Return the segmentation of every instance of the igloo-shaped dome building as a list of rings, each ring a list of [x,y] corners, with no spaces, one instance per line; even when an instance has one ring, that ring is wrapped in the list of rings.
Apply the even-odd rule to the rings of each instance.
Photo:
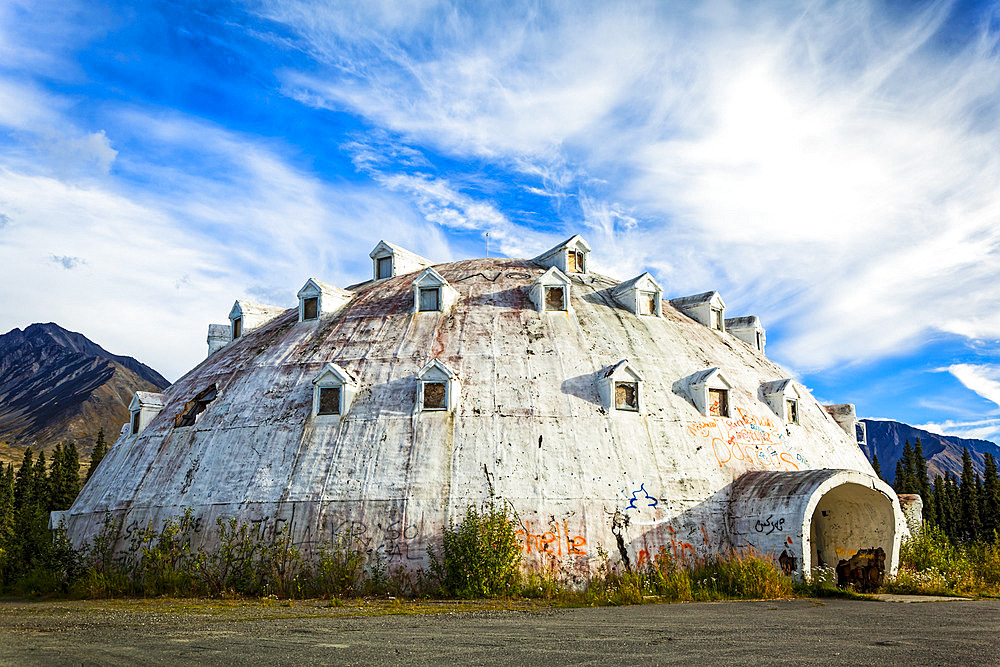
[[[750,546],[777,559],[788,572],[804,572],[848,558],[861,549],[883,548],[888,570],[894,571],[905,524],[895,492],[875,475],[856,442],[853,406],[824,407],[764,353],[764,331],[756,317],[726,318],[724,301],[716,291],[667,301],[658,282],[647,272],[623,283],[589,271],[589,247],[578,235],[533,260],[494,258],[436,264],[383,241],[372,252],[373,279],[345,290],[310,279],[298,293],[299,307],[278,308],[236,301],[228,325],[210,325],[208,358],[160,394],[136,394],[130,422],[68,512],[57,514],[77,546],[93,537],[109,512],[134,528],[194,510],[204,543],[211,543],[217,516],[254,523],[262,539],[283,534],[305,549],[344,537],[395,566],[425,567],[428,547],[440,541],[442,527],[493,494],[515,508],[526,562],[570,572],[584,572],[599,563],[599,550],[630,566],[640,565],[663,548],[682,562]]]

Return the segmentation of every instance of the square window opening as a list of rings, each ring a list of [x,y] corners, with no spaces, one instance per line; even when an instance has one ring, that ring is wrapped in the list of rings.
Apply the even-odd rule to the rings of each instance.
[[[447,388],[445,382],[423,382],[423,401],[422,410],[447,410]]]
[[[655,315],[656,311],[656,294],[652,292],[639,292],[639,306],[641,315]]]
[[[137,411],[132,414],[131,423],[131,434],[133,435],[138,434],[139,430],[140,422],[140,413],[141,412]]]
[[[729,417],[729,394],[728,390],[722,389],[708,389],[708,411],[710,416],[714,416]]]
[[[232,322],[232,336],[234,340],[242,336],[242,318],[235,318]]]
[[[545,310],[552,311],[562,311],[566,310],[565,303],[565,288],[561,287],[547,287],[545,291]]]
[[[758,351],[763,351],[763,338],[761,332],[757,331],[756,334],[756,344]]]
[[[582,254],[576,251],[572,250],[568,251],[567,266],[568,272],[580,273],[583,272],[583,258]]]
[[[317,296],[304,299],[303,304],[303,320],[312,320],[318,318],[319,300]]]
[[[341,401],[341,387],[320,387],[319,391],[317,411],[317,415],[339,415],[341,411],[340,409]]]
[[[419,311],[440,311],[440,288],[421,288],[419,292]]]
[[[711,310],[711,328],[721,331],[725,330],[724,329],[723,318],[723,312],[721,309],[713,308]]]
[[[615,397],[616,409],[621,410],[638,411],[639,407],[638,400],[638,387],[636,382],[615,382]]]
[[[799,418],[798,401],[794,399],[786,399],[786,421],[790,423],[797,424],[799,423]]]
[[[391,257],[385,257],[377,259],[377,279],[383,279],[392,277],[392,271],[393,269]]]

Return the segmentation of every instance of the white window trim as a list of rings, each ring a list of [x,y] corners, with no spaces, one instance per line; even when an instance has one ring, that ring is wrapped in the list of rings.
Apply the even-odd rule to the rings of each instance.
[[[447,314],[458,298],[458,293],[434,268],[428,267],[415,279],[412,286],[413,296],[412,312],[416,314],[423,313],[436,313]],[[438,289],[438,310],[420,310],[420,294],[422,289]]]
[[[572,280],[558,268],[553,266],[540,276],[528,289],[529,299],[539,313],[572,313]],[[563,287],[563,310],[547,310],[546,305],[546,295],[548,287]]]
[[[792,378],[785,378],[761,384],[761,395],[764,401],[781,421],[787,425],[801,425],[803,418],[803,395]],[[798,422],[792,422],[787,419],[786,400],[795,400],[797,404]]]
[[[646,408],[644,393],[644,378],[640,371],[625,358],[617,363],[607,367],[598,373],[598,392],[601,399],[602,407],[610,414],[621,412],[632,414],[645,414]],[[636,384],[637,409],[617,407],[616,392],[616,386],[619,382]]]
[[[318,420],[339,420],[344,418],[348,413],[359,388],[358,382],[351,374],[336,363],[331,362],[326,364],[313,380],[313,388],[311,417]],[[339,414],[319,414],[320,400],[320,391],[324,388],[340,388]]]
[[[718,368],[714,367],[696,373],[686,378],[689,396],[697,410],[705,417],[717,417],[709,413],[709,389],[720,389],[727,392],[727,405],[730,417],[735,411],[733,386]]]
[[[457,374],[442,362],[437,359],[433,359],[418,372],[416,378],[419,384],[416,403],[414,407],[416,413],[428,412],[433,413],[452,412],[457,409],[461,388],[460,380]],[[438,383],[445,383],[445,390],[446,408],[424,408],[424,385],[431,382]]]

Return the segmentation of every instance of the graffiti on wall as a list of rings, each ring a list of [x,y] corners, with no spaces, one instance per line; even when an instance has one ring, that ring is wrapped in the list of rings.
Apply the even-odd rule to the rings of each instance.
[[[572,534],[565,520],[561,522],[551,521],[547,530],[542,527],[532,528],[531,520],[524,520],[515,534],[521,541],[521,546],[526,554],[543,554],[558,557],[567,556],[586,555],[586,540],[582,535]]]
[[[770,418],[753,415],[739,408],[735,408],[736,417],[711,417],[698,420],[689,424],[688,431],[692,436],[702,439],[709,445],[719,467],[738,462],[756,468],[791,471],[808,467],[808,462],[802,454],[788,451],[785,441],[786,436],[781,427]]]

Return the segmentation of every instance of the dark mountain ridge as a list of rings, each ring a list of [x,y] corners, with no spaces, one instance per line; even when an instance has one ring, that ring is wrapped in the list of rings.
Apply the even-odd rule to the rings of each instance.
[[[18,451],[27,446],[48,450],[61,441],[73,438],[84,452],[89,452],[98,429],[103,427],[109,442],[116,439],[120,425],[128,420],[128,406],[134,391],[160,391],[170,383],[159,373],[131,357],[111,354],[81,334],[64,329],[53,323],[28,325],[24,330],[14,329],[0,337],[0,441],[9,451],[0,450],[0,456],[8,459],[17,457]]]
[[[906,440],[912,445],[919,438],[928,467],[929,475],[932,482],[935,475],[944,476],[947,470],[957,477],[961,475],[963,449],[968,449],[977,473],[982,476],[984,469],[984,453],[988,452],[1000,461],[1000,446],[987,440],[963,438],[955,436],[940,435],[902,423],[893,421],[863,419],[867,432],[867,446],[861,445],[864,452],[871,461],[873,453],[877,454],[883,476],[890,483],[894,481],[896,463],[901,458]]]

